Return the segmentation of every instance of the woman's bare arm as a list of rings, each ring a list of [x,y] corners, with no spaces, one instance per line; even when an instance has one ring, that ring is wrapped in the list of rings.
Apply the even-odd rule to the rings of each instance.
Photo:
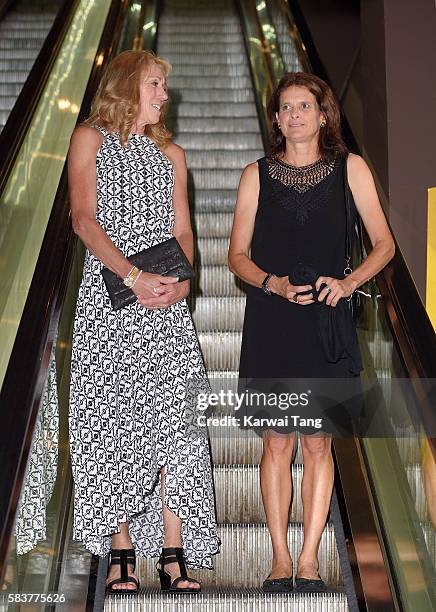
[[[187,186],[187,170],[185,154],[182,148],[174,143],[171,143],[165,148],[164,153],[172,163],[174,172],[174,186],[173,199],[174,219],[173,234],[179,243],[190,262],[193,263],[194,250],[193,243],[193,234],[190,219]],[[149,308],[164,308],[180,301],[188,296],[190,289],[190,280],[175,283],[162,298],[150,298],[140,300],[142,304]]]
[[[79,126],[72,135],[68,158],[68,168],[70,203],[71,208],[73,229],[88,249],[107,267],[114,272],[121,278],[125,278],[133,266],[111,240],[108,235],[96,220],[97,199],[96,180],[96,155],[103,141],[102,135],[94,128],[87,126]],[[142,273],[133,289],[136,294],[153,295],[153,286],[157,286],[156,291],[161,293],[167,290],[161,283],[173,283],[173,280],[157,275]]]
[[[273,271],[265,271],[258,267],[249,257],[250,248],[254,230],[255,219],[258,205],[259,189],[258,163],[252,163],[246,167],[242,174],[239,185],[229,249],[229,267],[232,272],[247,283],[256,287],[261,287],[266,274]],[[290,284],[287,277],[272,276],[267,286],[271,291],[287,299],[292,299],[296,292],[311,290],[311,285],[299,286],[294,286]],[[310,295],[301,296],[299,301],[301,305],[313,302]]]
[[[368,257],[348,276],[342,280],[319,277],[316,285],[318,290],[323,282],[328,284],[332,291],[329,295],[324,288],[318,299],[323,300],[327,295],[326,303],[335,307],[341,297],[348,297],[353,291],[378,273],[393,257],[395,250],[395,245],[379,201],[372,174],[365,161],[358,155],[350,154],[347,161],[348,180],[356,206],[370,239],[373,248]]]

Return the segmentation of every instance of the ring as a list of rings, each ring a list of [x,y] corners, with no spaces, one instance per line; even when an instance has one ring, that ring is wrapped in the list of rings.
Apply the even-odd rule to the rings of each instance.
[[[156,288],[157,290],[157,287],[153,287],[153,292],[156,293],[157,293]]]
[[[331,289],[327,284],[326,287],[325,286],[327,293],[329,293],[331,292]]]

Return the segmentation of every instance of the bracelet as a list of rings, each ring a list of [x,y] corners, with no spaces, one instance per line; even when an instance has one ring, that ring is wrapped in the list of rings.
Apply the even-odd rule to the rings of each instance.
[[[268,284],[268,283],[270,279],[274,274],[272,273],[268,273],[264,279],[261,285],[262,290],[268,295],[272,295],[272,291],[269,289]]]
[[[134,280],[132,285],[131,286],[132,289],[133,287],[137,281],[140,277],[143,271],[141,270],[139,270],[139,272]]]
[[[142,271],[135,266],[134,265],[128,274],[123,280],[123,284],[128,287],[131,288],[134,284]]]

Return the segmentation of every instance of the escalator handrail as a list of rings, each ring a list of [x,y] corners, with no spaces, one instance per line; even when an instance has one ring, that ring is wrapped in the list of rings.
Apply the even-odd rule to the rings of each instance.
[[[17,505],[22,485],[35,423],[47,375],[52,349],[55,343],[58,323],[73,258],[76,238],[72,230],[68,199],[67,168],[65,164],[48,223],[6,373],[0,396],[2,408],[2,427],[0,431],[0,464],[3,470],[0,482],[0,579],[3,573]],[[86,89],[78,119],[79,123],[86,118],[103,69],[117,48],[128,4],[127,0],[111,3]]]
[[[0,194],[2,194],[9,178],[12,169],[23,142],[34,113],[65,37],[80,0],[64,0],[64,1],[56,16],[52,26],[34,63],[19,95],[10,113],[6,123],[0,135]]]

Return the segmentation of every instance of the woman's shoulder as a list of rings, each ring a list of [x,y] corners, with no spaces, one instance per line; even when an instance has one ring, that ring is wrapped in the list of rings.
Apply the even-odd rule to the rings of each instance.
[[[368,171],[368,166],[363,157],[357,154],[349,152],[347,156],[347,167],[348,173],[359,173],[363,171]]]
[[[71,143],[77,146],[82,145],[86,147],[96,147],[97,150],[100,147],[104,140],[104,135],[103,131],[96,126],[92,126],[85,123],[80,123],[74,130],[71,137]]]
[[[185,160],[185,152],[183,148],[179,145],[171,141],[166,145],[164,149],[163,149],[166,156],[173,159],[178,161]]]

